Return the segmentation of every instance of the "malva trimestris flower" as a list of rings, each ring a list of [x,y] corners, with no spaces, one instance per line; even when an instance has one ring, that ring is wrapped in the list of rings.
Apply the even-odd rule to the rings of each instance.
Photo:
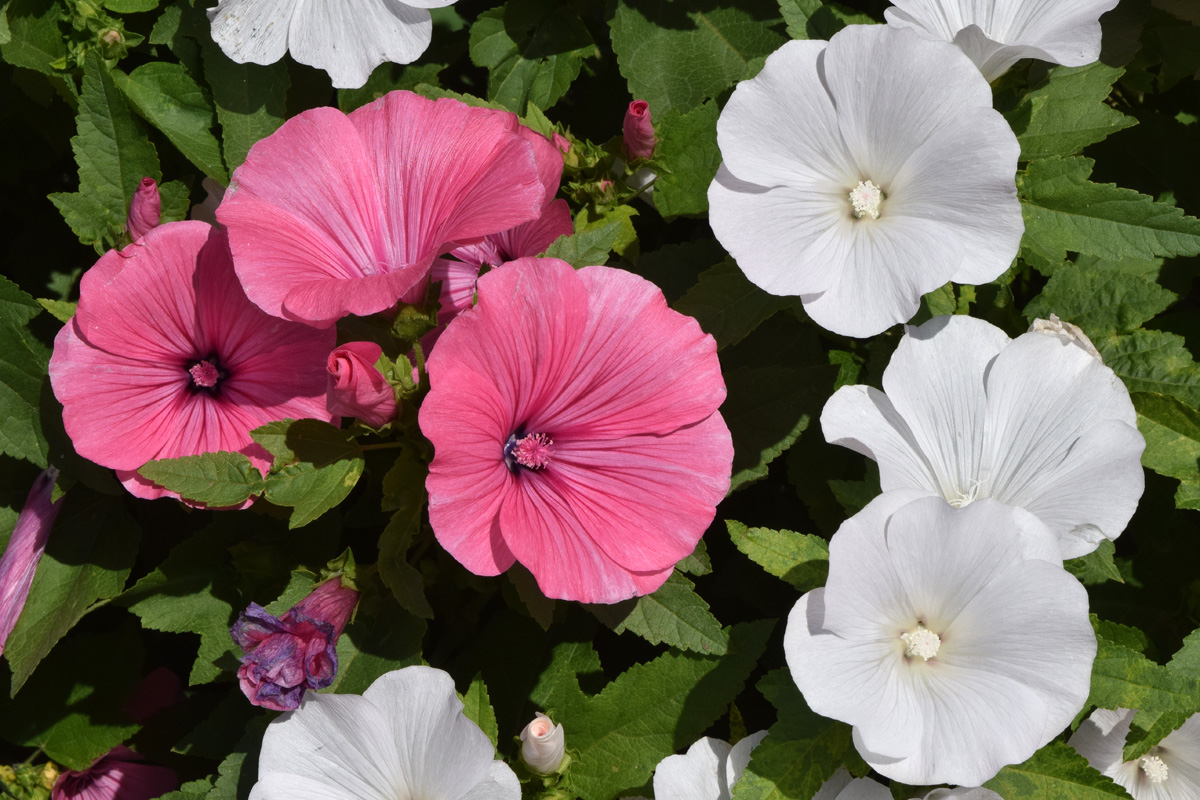
[[[1123,752],[1136,710],[1098,708],[1083,722],[1068,742],[1074,749],[1087,759],[1090,766],[1126,789],[1135,800],[1192,800],[1200,796],[1200,714],[1194,714],[1180,727],[1170,733],[1138,759],[1125,762]]]
[[[66,770],[59,774],[51,793],[51,800],[150,800],[177,789],[180,783],[176,773],[170,768],[147,763],[141,755],[122,745],[114,748],[98,759],[89,767],[83,771]]]
[[[540,712],[536,712],[535,717],[520,733],[521,747],[521,759],[532,772],[541,775],[551,775],[560,769],[565,755],[565,731],[561,724],[554,724],[550,717]]]
[[[150,177],[143,177],[131,201],[127,217],[126,229],[133,241],[137,241],[147,232],[161,223],[161,198],[156,181]]]
[[[4,652],[5,645],[24,607],[40,560],[43,554],[52,528],[62,506],[63,497],[51,503],[51,496],[59,471],[51,466],[39,474],[30,490],[0,559],[0,655]]]
[[[375,365],[383,354],[381,346],[373,342],[347,342],[334,350],[327,359],[328,384],[327,409],[331,415],[343,417],[356,417],[364,423],[377,428],[393,420],[398,412],[394,389]]]
[[[326,410],[326,358],[334,344],[335,333],[265,315],[246,298],[235,276],[224,232],[205,223],[187,221],[159,225],[122,251],[109,251],[82,277],[77,314],[58,333],[48,371],[55,394],[62,404],[65,428],[79,454],[115,471],[126,488],[137,496],[153,499],[169,493],[136,473],[147,461],[223,450],[242,452],[264,473],[272,463],[269,454],[251,439],[250,431],[269,422],[290,418],[332,418]]]
[[[436,447],[428,481],[430,522],[440,543],[471,572],[496,575],[518,561],[530,569],[547,597],[610,603],[654,591],[666,580],[676,562],[692,552],[728,489],[733,452],[729,431],[717,410],[726,395],[714,340],[692,319],[669,309],[660,289],[630,272],[597,266],[575,270],[560,260],[525,258],[490,271],[478,281],[478,304],[449,324],[428,362],[431,389],[420,410],[420,428]]]

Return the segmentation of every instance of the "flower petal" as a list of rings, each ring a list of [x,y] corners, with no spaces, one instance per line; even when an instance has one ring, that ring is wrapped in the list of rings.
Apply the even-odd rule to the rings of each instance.
[[[272,64],[281,59],[287,51],[289,22],[295,6],[294,0],[221,0],[216,7],[208,9],[212,38],[229,58],[239,63]]]
[[[872,387],[860,385],[840,387],[826,403],[821,413],[820,426],[827,442],[847,447],[877,462],[880,467],[881,488],[886,492],[898,488],[925,488],[936,494],[941,495],[940,484],[932,467],[917,443],[908,425],[895,409],[887,395]]]
[[[296,61],[324,70],[328,73],[335,88],[358,88],[364,85],[375,67],[384,62],[407,64],[417,59],[428,47],[432,34],[432,23],[428,11],[416,8],[417,4],[395,0],[371,0],[359,3],[352,14],[348,14],[339,0],[306,0],[295,7],[288,33],[288,49]]]
[[[708,737],[704,737],[692,744],[685,755],[674,755],[664,758],[655,769],[654,782],[654,792],[656,800],[718,800],[728,793],[720,774],[725,771],[725,762],[732,748],[727,742]]]

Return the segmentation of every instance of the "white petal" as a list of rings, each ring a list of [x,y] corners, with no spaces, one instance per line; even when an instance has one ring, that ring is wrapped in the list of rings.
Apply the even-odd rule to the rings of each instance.
[[[731,750],[729,743],[708,737],[704,737],[693,744],[684,755],[673,755],[662,760],[657,767],[653,778],[655,800],[721,800],[725,785],[725,781],[721,774],[724,770],[726,760]]]
[[[752,752],[767,735],[767,730],[761,730],[745,737],[733,746],[727,758],[725,770],[728,795],[732,795],[734,785],[738,782],[750,760]]]
[[[374,68],[384,62],[411,63],[429,46],[433,27],[428,11],[396,0],[360,0],[353,14],[347,12],[343,0],[306,0],[298,6],[290,27],[288,44],[292,57],[299,62],[325,70],[336,88],[358,88],[364,84]]]
[[[504,762],[496,760],[491,765],[485,778],[467,793],[461,800],[518,800],[521,795],[520,783],[512,769]]]
[[[1087,760],[1090,766],[1110,778],[1131,792],[1139,781],[1138,776],[1140,771],[1136,762],[1123,763],[1123,748],[1136,710],[1122,709],[1096,709],[1070,738],[1068,744]]]
[[[940,496],[941,488],[933,470],[918,446],[908,425],[898,413],[886,395],[873,387],[856,385],[840,387],[824,406],[820,419],[820,425],[827,442],[844,446],[869,457],[880,465],[881,488],[885,491],[897,488],[923,488]]]
[[[1004,800],[1001,795],[989,789],[978,787],[957,787],[955,788],[943,788],[935,789],[927,794],[923,800]]]
[[[217,7],[208,11],[211,22],[211,34],[226,56],[239,63],[272,64],[282,58],[287,49],[289,28],[296,5],[296,0],[220,0]]]
[[[851,783],[852,777],[847,769],[843,766],[838,768],[830,778],[818,789],[817,793],[813,796],[812,800],[836,800],[843,789]]]
[[[868,778],[860,778],[852,781],[837,795],[836,800],[891,800],[892,795],[882,784]]]
[[[1174,798],[1200,797],[1200,714],[1195,714],[1178,729],[1163,739],[1156,751],[1168,766],[1170,773],[1166,783]]]
[[[260,773],[259,779],[253,786],[249,796],[249,800],[362,800],[366,797],[376,796],[356,794],[352,789],[330,782],[319,782],[310,777],[275,772],[264,774]]]
[[[883,386],[896,410],[909,425],[913,439],[931,465],[943,497],[950,500],[969,492],[978,476],[983,447],[985,402],[984,376],[990,362],[1010,341],[1000,329],[982,320],[964,316],[935,318],[906,332],[884,373]]]

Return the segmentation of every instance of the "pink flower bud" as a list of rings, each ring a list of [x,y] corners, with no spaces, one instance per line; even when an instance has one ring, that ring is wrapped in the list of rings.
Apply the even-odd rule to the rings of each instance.
[[[337,670],[336,643],[358,602],[359,592],[343,586],[339,576],[319,585],[305,598],[281,617],[277,618],[255,603],[251,603],[230,630],[232,638],[245,652],[238,674],[241,689],[253,705],[283,711],[298,708],[306,689],[319,689],[331,685]]]
[[[174,672],[165,667],[159,667],[144,676],[135,687],[130,696],[122,707],[123,713],[135,722],[144,723],[161,712],[186,700],[180,680]]]
[[[562,763],[565,752],[565,733],[561,724],[555,725],[549,717],[537,711],[534,719],[523,730],[520,735],[521,743],[521,758],[535,774],[548,775],[555,773]]]
[[[329,375],[327,394],[327,409],[332,415],[354,417],[373,427],[379,427],[394,419],[397,412],[397,406],[393,390],[375,364],[382,354],[382,347],[372,342],[351,342],[338,347],[330,355],[326,364]]]
[[[552,142],[564,155],[570,152],[571,146],[571,141],[561,134],[556,131],[552,133]]]
[[[180,784],[176,773],[169,768],[145,763],[143,757],[124,746],[117,746],[97,760],[87,769],[82,771],[66,770],[60,774],[53,787],[51,795],[52,800],[149,800],[178,789]]]
[[[0,654],[16,624],[28,596],[38,563],[44,551],[49,535],[62,504],[60,499],[52,503],[50,499],[58,471],[51,467],[42,472],[34,482],[14,528],[0,562]]]
[[[643,100],[634,100],[630,104],[624,119],[623,129],[624,145],[626,153],[630,159],[650,158],[654,153],[656,141],[648,103]]]
[[[161,200],[156,181],[150,177],[144,177],[140,183],[131,202],[127,222],[127,229],[134,242],[136,241],[160,223],[161,213]]]

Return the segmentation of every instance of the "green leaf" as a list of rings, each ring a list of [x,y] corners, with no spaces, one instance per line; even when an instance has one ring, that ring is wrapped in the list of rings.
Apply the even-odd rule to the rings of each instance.
[[[218,451],[192,456],[150,461],[137,471],[141,476],[186,499],[213,508],[228,508],[240,505],[263,490],[263,477],[244,454]]]
[[[337,645],[338,672],[327,692],[361,694],[376,678],[391,670],[422,663],[421,646],[427,623],[402,610],[390,597],[381,597],[365,598],[359,607],[356,618],[347,626]]]
[[[701,273],[697,283],[672,305],[675,310],[696,318],[704,331],[714,336],[719,351],[742,340],[760,324],[777,312],[791,305],[794,298],[770,295],[751,283],[731,258]]]
[[[840,480],[831,480],[827,482],[836,500],[845,512],[847,517],[855,515],[871,501],[881,493],[880,481],[878,467],[873,461],[868,461],[866,467],[867,473],[864,479],[860,481]]]
[[[635,210],[627,206],[621,206],[610,216],[589,224],[582,228],[577,224],[575,233],[561,236],[546,249],[545,256],[561,259],[576,268],[594,265],[605,265],[608,261],[610,253],[619,246],[621,241],[632,227],[630,217],[636,214]]]
[[[694,583],[675,570],[660,588],[651,594],[610,605],[594,605],[589,607],[600,620],[619,634],[630,630],[653,644],[665,643],[678,649],[713,655],[725,655],[728,647],[728,636],[710,610],[708,603],[695,593]]]
[[[248,796],[256,781],[258,770],[258,762],[264,734],[271,719],[266,716],[257,716],[246,725],[245,731],[232,752],[218,765],[218,776],[213,787],[206,795],[206,800],[239,800]]]
[[[39,406],[49,355],[48,349],[28,332],[25,325],[42,311],[40,305],[5,276],[0,275],[0,452],[15,458],[28,460],[41,467],[46,467],[49,446],[42,428]]]
[[[196,685],[210,682],[220,675],[223,667],[236,667],[235,646],[228,632],[236,610],[226,598],[237,595],[233,588],[235,576],[228,549],[228,536],[210,527],[176,545],[163,563],[120,596],[117,601],[139,617],[144,628],[167,632],[200,634],[200,643],[197,658],[191,671],[190,684]]]
[[[375,69],[364,85],[357,89],[338,89],[338,108],[347,114],[354,110],[378,99],[395,90],[413,90],[422,83],[437,86],[440,74],[449,65],[433,63],[400,65],[385,63]]]
[[[120,709],[141,676],[143,647],[135,625],[127,624],[106,635],[73,635],[56,648],[27,683],[23,692],[12,700],[0,693],[0,736],[15,744],[42,748],[50,758],[69,769],[84,770],[97,758],[135,733],[139,726],[130,722]]]
[[[155,9],[159,5],[159,0],[104,0],[104,6],[109,10],[116,13],[136,13],[148,11]]]
[[[91,609],[96,601],[112,598],[123,590],[136,557],[140,528],[125,510],[123,499],[90,493],[82,486],[77,486],[61,500],[63,505],[36,571],[25,605],[4,649],[4,654],[12,670],[12,694],[16,693],[60,639]]]
[[[867,14],[852,11],[836,3],[819,0],[778,0],[779,7],[787,26],[787,32],[793,39],[810,40],[826,40],[846,26],[852,24],[873,24],[877,21]]]
[[[228,182],[228,174],[222,161],[220,146],[212,132],[214,111],[207,91],[195,82],[181,63],[151,62],[137,68],[127,76],[118,70],[112,72],[115,83],[139,114],[158,129],[197,167],[206,175],[223,184]]]
[[[801,593],[824,585],[828,572],[828,542],[821,537],[784,530],[777,531],[764,528],[750,528],[735,520],[727,520],[726,524],[731,538],[738,549],[769,573],[788,582]]]
[[[721,411],[731,431],[735,450],[731,491],[766,476],[768,465],[791,446],[819,412],[830,391],[835,371],[832,367],[816,367],[794,368],[770,366],[758,368],[739,368],[725,373],[728,394]]]
[[[488,98],[523,116],[530,101],[540,109],[549,109],[563,96],[580,71],[584,57],[597,53],[595,44],[587,28],[569,5],[553,0],[510,0],[506,5],[482,13],[471,27],[469,45],[471,62],[489,69]]]
[[[818,715],[810,710],[787,670],[779,669],[766,674],[758,683],[759,690],[778,710],[778,721],[770,727],[767,737],[754,750],[749,764],[734,789],[733,800],[789,800],[800,797],[812,797],[842,764],[849,764],[860,774],[867,771],[852,743],[850,726]]]
[[[1114,340],[1102,339],[1093,341],[1105,362],[1122,379],[1130,393],[1139,392],[1170,394],[1192,408],[1200,407],[1200,366],[1195,363],[1181,336],[1157,330],[1139,330]]]
[[[701,538],[692,554],[685,557],[676,564],[676,568],[682,572],[698,576],[708,575],[712,572],[711,562],[707,552],[705,541]]]
[[[1142,457],[1142,463],[1160,474],[1181,480],[1186,484],[1200,484],[1200,412],[1170,395],[1137,392],[1131,395],[1138,417],[1138,426],[1146,441],[1146,448]]]
[[[213,782],[211,777],[187,782],[181,786],[179,790],[160,796],[159,800],[203,800],[206,796],[213,788]]]
[[[616,53],[621,74],[626,78],[632,97],[649,101],[653,115],[662,116],[670,107],[685,112],[718,95],[736,82],[755,75],[766,57],[787,41],[780,31],[779,8],[774,0],[747,0],[721,7],[699,0],[618,0],[610,22],[613,49]]]
[[[1097,62],[1081,67],[1058,66],[1053,68],[1043,84],[1029,92],[1016,107],[1004,115],[1017,135],[1023,161],[1076,154],[1086,146],[1100,141],[1115,132],[1136,125],[1138,120],[1125,115],[1105,104],[1113,83],[1123,74],[1124,69]]]
[[[9,39],[0,45],[0,56],[10,64],[48,74],[56,74],[51,64],[65,57],[67,53],[63,33],[58,23],[67,13],[61,2],[47,2],[43,0],[12,0],[4,10],[9,32]]]
[[[379,559],[378,566],[380,578],[403,608],[409,612],[423,619],[433,619],[434,613],[425,594],[425,584],[422,573],[407,561],[407,554],[420,527],[420,509],[418,506],[415,523],[408,511],[400,510],[394,514],[379,538]],[[423,484],[417,484],[417,488],[423,488]]]
[[[724,657],[707,657],[671,651],[646,664],[635,664],[594,696],[583,693],[576,673],[599,666],[589,642],[558,644],[551,665],[544,671],[529,698],[554,720],[566,721],[571,748],[579,756],[564,777],[564,790],[582,798],[630,796],[640,793],[660,759],[689,747],[728,707],[761,657],[773,622],[756,622],[734,626],[729,633],[729,650]]]
[[[1124,789],[1088,765],[1087,760],[1066,743],[1055,741],[1040,749],[1024,763],[1005,767],[993,778],[985,783],[984,787],[996,792],[1007,800],[1060,800],[1065,797],[1074,800],[1107,800],[1114,797],[1129,799]]]
[[[1118,567],[1114,562],[1115,546],[1111,540],[1103,540],[1097,549],[1086,555],[1065,561],[1063,567],[1085,585],[1096,585],[1111,581],[1124,583]]]
[[[1029,319],[1048,319],[1051,313],[1079,326],[1092,338],[1135,331],[1145,322],[1158,315],[1177,299],[1177,295],[1155,282],[1162,261],[1108,261],[1081,255],[1072,267],[1056,270],[1051,276],[1043,291],[1026,306],[1023,314]]]
[[[705,214],[708,210],[708,190],[721,162],[721,154],[717,145],[716,124],[719,114],[719,107],[715,101],[709,101],[685,113],[674,107],[653,122],[658,141],[652,161],[657,172],[657,179],[654,184],[654,204],[664,218],[671,219],[677,216]]]
[[[268,66],[234,63],[214,43],[206,41],[203,46],[203,59],[205,78],[212,91],[224,152],[224,162],[230,173],[241,165],[253,144],[276,130],[287,118],[286,95],[290,85],[285,59]]]
[[[145,177],[161,180],[157,154],[137,122],[130,113],[107,68],[97,52],[90,50],[86,56],[77,124],[77,135],[70,140],[79,170],[79,191],[72,193],[57,193],[49,196],[83,244],[106,248],[115,245],[124,231],[128,209],[140,181]]]
[[[1093,184],[1088,181],[1095,161],[1084,157],[1053,158],[1032,162],[1025,173],[1018,175],[1018,193],[1021,201],[1026,230],[1022,245],[1053,263],[1064,261],[1067,250],[1113,260],[1126,258],[1147,259],[1161,256],[1194,255],[1200,253],[1200,219],[1186,216],[1180,208],[1164,203],[1156,203],[1150,197],[1110,184]]]
[[[63,323],[68,323],[73,317],[77,307],[77,303],[45,298],[38,298],[37,303],[50,314]]]
[[[477,674],[470,685],[467,692],[462,698],[464,707],[463,712],[466,717],[477,725],[488,737],[495,747],[498,743],[499,732],[495,714],[489,699],[487,688],[481,675]]]
[[[328,423],[313,419],[289,421],[284,429],[278,421],[252,431],[251,436],[274,456],[273,468],[262,484],[264,496],[272,503],[293,508],[288,527],[294,529],[311,522],[339,504],[353,489],[366,466],[361,450],[349,434]]]

